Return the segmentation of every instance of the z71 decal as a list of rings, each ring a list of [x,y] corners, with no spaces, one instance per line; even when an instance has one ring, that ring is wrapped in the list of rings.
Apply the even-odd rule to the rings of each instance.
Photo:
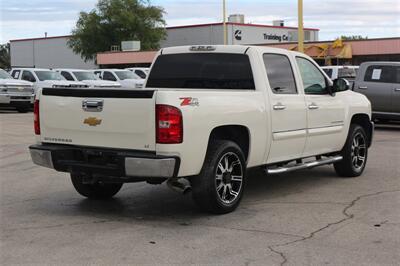
[[[178,98],[182,101],[180,105],[183,106],[199,106],[199,102],[198,98],[186,97]]]

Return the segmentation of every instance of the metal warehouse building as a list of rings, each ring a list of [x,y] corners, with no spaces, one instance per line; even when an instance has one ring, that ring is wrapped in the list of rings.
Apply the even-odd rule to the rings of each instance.
[[[12,40],[10,41],[11,63],[12,67],[72,68],[92,69],[99,67],[92,61],[85,62],[79,55],[75,54],[67,45],[67,41],[70,36],[59,36],[55,37]],[[227,23],[227,38],[228,44],[254,44],[283,43],[297,41],[297,28],[284,26],[282,21],[275,21],[273,25],[245,24],[243,15],[233,15]],[[205,24],[171,27],[166,28],[167,32],[167,38],[161,43],[161,47],[202,44],[207,45],[215,45],[224,43],[223,32],[223,23],[213,23],[209,24]],[[140,55],[135,52],[129,52],[136,55],[134,62],[115,62],[121,67],[136,65],[148,65],[148,54]],[[318,29],[304,28],[305,41],[318,41]],[[112,63],[106,65],[115,65]],[[120,53],[125,54],[122,50]]]

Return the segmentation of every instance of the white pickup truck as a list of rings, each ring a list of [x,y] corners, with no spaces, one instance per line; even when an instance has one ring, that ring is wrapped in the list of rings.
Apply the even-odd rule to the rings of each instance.
[[[165,181],[172,188],[185,192],[191,189],[195,202],[205,210],[215,213],[226,213],[234,210],[242,198],[246,181],[246,168],[263,167],[268,174],[276,174],[333,163],[338,176],[353,177],[361,175],[366,165],[368,150],[372,141],[374,126],[371,120],[371,106],[366,97],[348,89],[348,83],[344,80],[331,81],[315,62],[304,54],[279,49],[247,46],[187,46],[162,49],[156,57],[143,90],[125,90],[65,89],[43,88],[37,96],[34,110],[35,118],[34,122],[37,144],[30,147],[31,156],[35,164],[70,173],[73,185],[81,195],[91,198],[108,198],[114,196],[120,189],[123,183],[145,181],[152,184],[159,184]]]

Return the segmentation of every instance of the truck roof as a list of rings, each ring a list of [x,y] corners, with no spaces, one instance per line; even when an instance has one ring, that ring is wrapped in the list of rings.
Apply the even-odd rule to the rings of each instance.
[[[180,46],[164,48],[160,50],[160,54],[174,54],[178,53],[199,52],[206,52],[229,53],[234,53],[243,54],[250,49],[254,49],[260,52],[266,53],[267,52],[274,53],[289,54],[289,53],[293,54],[293,53],[304,56],[304,54],[293,51],[285,50],[287,49],[269,47],[261,46],[255,46],[233,45],[191,45],[189,46]]]

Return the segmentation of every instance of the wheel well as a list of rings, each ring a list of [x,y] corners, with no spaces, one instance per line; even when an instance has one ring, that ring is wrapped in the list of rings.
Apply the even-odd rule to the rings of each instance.
[[[356,114],[352,117],[351,124],[357,124],[364,128],[364,129],[366,132],[368,138],[368,142],[369,146],[371,145],[372,137],[372,133],[373,129],[372,128],[372,124],[368,115],[364,114]]]
[[[250,144],[250,140],[249,131],[247,127],[239,125],[225,125],[227,126],[222,126],[214,128],[211,133],[210,136],[209,141],[218,139],[223,140],[229,140],[234,142],[240,147],[244,154],[245,158],[245,160],[247,160],[249,153]]]

